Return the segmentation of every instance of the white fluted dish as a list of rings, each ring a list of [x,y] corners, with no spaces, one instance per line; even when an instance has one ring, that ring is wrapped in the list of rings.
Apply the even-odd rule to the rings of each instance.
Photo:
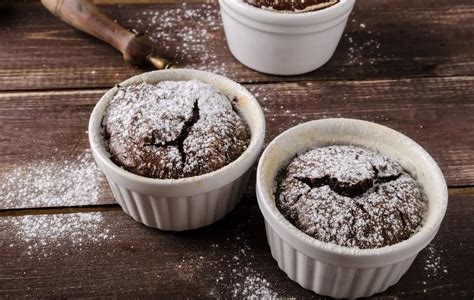
[[[265,132],[265,122],[263,112],[256,99],[244,87],[233,81],[222,76],[202,71],[185,69],[178,69],[149,72],[133,77],[121,83],[120,87],[140,82],[155,83],[166,80],[190,80],[195,79],[213,85],[230,99],[238,97],[237,109],[250,128],[251,136],[250,144],[238,159],[218,170],[198,176],[179,179],[156,179],[140,176],[127,171],[113,163],[106,149],[101,131],[101,122],[110,101],[119,88],[114,87],[105,94],[96,105],[91,115],[89,125],[89,140],[93,155],[99,167],[104,173],[113,192],[115,198],[125,212],[136,220],[148,226],[164,230],[179,231],[194,229],[208,225],[222,218],[233,209],[240,199],[247,185],[250,171],[252,166],[260,154],[263,147]]]
[[[350,14],[356,0],[341,0],[336,4],[320,10],[302,13],[286,13],[266,10],[249,5],[240,0],[219,0],[220,9],[228,47],[235,58],[248,67],[260,72],[278,75],[295,75],[310,72],[324,65],[333,55],[340,40]]]
[[[448,197],[446,182],[442,173],[437,164],[425,150],[408,137],[387,127],[369,122],[351,119],[327,119],[305,123],[292,128],[281,134],[270,143],[260,158],[257,174],[257,196],[259,206],[265,219],[266,232],[272,255],[289,278],[297,282],[302,286],[319,294],[339,298],[367,297],[385,290],[396,283],[409,268],[419,252],[432,240],[438,231],[447,207]],[[286,220],[276,207],[274,198],[275,178],[279,170],[283,166],[298,153],[307,150],[331,145],[352,145],[376,151],[398,161],[422,186],[428,201],[428,209],[423,225],[419,231],[408,239],[393,245],[375,249],[361,249],[344,247],[320,241],[305,234]]]

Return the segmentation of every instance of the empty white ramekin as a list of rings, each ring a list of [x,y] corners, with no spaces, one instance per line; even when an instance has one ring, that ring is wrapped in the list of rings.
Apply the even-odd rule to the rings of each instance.
[[[306,73],[314,70],[325,64],[332,56],[338,44],[354,4],[356,0],[341,0],[335,5],[316,11],[301,13],[285,13],[266,10],[249,5],[240,0],[219,0],[222,18],[228,45],[235,58],[245,65],[260,72],[278,75],[293,75]]]
[[[446,182],[441,171],[436,163],[428,153],[411,139],[400,133],[384,126],[369,122],[350,119],[326,119],[301,124],[286,131],[273,140],[268,146],[260,158],[257,174],[257,193],[258,203],[265,219],[266,232],[272,255],[282,270],[293,280],[302,286],[319,294],[339,298],[365,297],[381,292],[397,282],[408,269],[417,255],[436,235],[446,210],[448,198]],[[428,200],[428,210],[424,224],[418,232],[403,242],[377,249],[360,249],[344,247],[319,241],[303,233],[286,220],[276,207],[274,198],[275,178],[279,169],[298,153],[305,150],[339,144],[357,146],[379,152],[398,161],[422,186]]]
[[[104,172],[116,199],[126,213],[138,221],[148,226],[166,230],[180,231],[194,229],[210,224],[223,217],[232,210],[241,197],[246,187],[252,166],[260,154],[263,147],[265,131],[265,122],[263,112],[257,101],[243,86],[222,76],[202,71],[182,69],[149,72],[131,78],[119,84],[124,86],[145,81],[151,83],[167,80],[190,80],[195,79],[212,85],[231,99],[238,98],[237,109],[250,128],[251,138],[249,146],[238,159],[226,166],[213,172],[198,176],[180,179],[156,179],[139,176],[125,170],[110,160],[101,131],[101,122],[108,105],[118,89],[114,87],[105,94],[96,105],[90,118],[89,127],[89,140],[93,155],[100,169]]]

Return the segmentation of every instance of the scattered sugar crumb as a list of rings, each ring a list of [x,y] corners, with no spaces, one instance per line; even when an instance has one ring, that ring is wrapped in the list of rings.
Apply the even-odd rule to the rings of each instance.
[[[245,298],[256,299],[275,299],[279,295],[273,291],[270,284],[267,280],[263,278],[258,275],[252,275],[250,276],[246,276],[243,284],[234,285],[233,294],[234,297],[241,296]]]
[[[442,273],[440,272],[447,274],[448,272],[447,266],[442,263],[441,255],[439,254],[443,252],[444,251],[438,251],[433,244],[428,244],[430,245],[426,248],[427,254],[427,256],[425,260],[425,264],[424,269],[426,272],[426,277],[431,278],[437,277]]]
[[[379,41],[374,38],[361,37],[359,41],[359,36],[352,37],[349,33],[345,33],[344,38],[349,44],[347,51],[347,56],[349,60],[349,65],[359,65],[361,66],[367,64],[373,65],[377,60],[386,60],[390,58],[380,52],[381,44]],[[360,23],[359,26],[363,29],[367,29],[367,25],[364,23]],[[373,32],[370,30],[365,31],[371,36]],[[355,23],[354,18],[351,22]],[[376,35],[380,35],[380,33],[376,33]]]
[[[197,273],[211,270],[216,274],[211,277],[213,285],[208,293],[211,296],[223,297],[225,298],[230,297],[242,299],[274,299],[279,296],[268,280],[252,267],[252,263],[255,259],[252,249],[248,244],[248,238],[245,234],[231,238],[227,238],[226,242],[221,245],[217,243],[213,243],[207,254],[209,257],[202,255],[183,257],[179,263],[174,266],[179,277],[185,280],[194,280],[198,275]],[[226,248],[226,252],[222,253],[220,248]],[[211,259],[210,258],[221,257],[217,260]]]
[[[30,207],[46,207],[79,205],[92,204],[97,202],[100,197],[100,186],[104,178],[94,161],[90,150],[68,159],[56,160],[52,159],[20,165],[5,173],[0,175],[0,199],[3,208]]]

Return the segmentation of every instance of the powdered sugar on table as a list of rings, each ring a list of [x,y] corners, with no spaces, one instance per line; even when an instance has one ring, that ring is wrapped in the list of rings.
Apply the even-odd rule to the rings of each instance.
[[[24,250],[26,255],[33,255],[38,258],[44,257],[48,257],[58,249],[62,249],[60,245],[73,245],[72,249],[79,250],[91,243],[97,244],[110,239],[114,239],[115,235],[111,233],[111,229],[106,224],[102,213],[96,212],[94,213],[52,214],[20,216],[12,218],[6,217],[0,219],[0,227],[6,227],[13,228],[13,233]],[[14,244],[10,244],[9,247],[14,247]],[[67,253],[62,254],[67,256]]]
[[[178,64],[185,63],[189,68],[200,69],[224,75],[230,75],[229,65],[226,66],[224,62],[219,62],[218,57],[219,50],[223,47],[227,47],[225,43],[219,43],[224,39],[216,39],[215,35],[223,35],[222,24],[216,0],[210,3],[194,4],[183,3],[181,7],[147,11],[142,12],[133,19],[127,20],[131,23],[137,22],[136,31],[145,33],[155,44],[162,55],[168,53],[168,58],[175,60]]]
[[[80,154],[64,159],[50,159],[37,162],[31,162],[24,165],[20,165],[0,175],[0,199],[3,208],[9,208],[71,206],[93,204],[99,201],[101,184],[104,179],[103,175],[97,167],[92,157],[90,149]]]

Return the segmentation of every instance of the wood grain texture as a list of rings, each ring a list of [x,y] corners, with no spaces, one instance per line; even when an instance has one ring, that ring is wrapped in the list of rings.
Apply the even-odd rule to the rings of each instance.
[[[87,123],[95,103],[109,87],[144,70],[130,67],[123,62],[121,54],[103,43],[63,24],[33,0],[16,1],[0,0],[0,251],[0,298],[40,297],[122,297],[153,296],[158,298],[241,297],[246,278],[257,279],[257,286],[267,279],[270,289],[281,297],[320,298],[287,278],[271,257],[255,195],[254,174],[240,204],[227,217],[213,225],[192,232],[170,233],[144,227],[124,214],[116,203],[104,178],[93,167],[87,137]],[[209,70],[246,84],[264,108],[267,124],[267,142],[289,127],[314,119],[337,117],[351,117],[377,122],[403,132],[423,146],[439,163],[450,187],[450,198],[446,217],[436,238],[419,256],[400,282],[375,299],[407,298],[472,299],[474,292],[474,272],[471,266],[474,256],[473,222],[474,204],[474,95],[474,2],[470,0],[398,0],[358,1],[339,46],[332,60],[320,70],[300,76],[278,77],[257,73],[239,64],[227,49],[217,5],[205,0],[97,0],[105,11],[124,26],[152,35],[161,54],[179,62],[180,66]],[[82,170],[74,176],[55,175],[51,170],[59,170],[63,167]],[[67,189],[82,185],[88,188],[81,195]],[[52,192],[57,185],[67,187],[57,195]],[[47,197],[35,197],[39,190],[44,190]],[[89,179],[76,182],[83,175]]]
[[[0,218],[0,242],[2,249],[0,260],[0,297],[10,296],[51,297],[127,296],[194,297],[208,297],[213,296],[229,298],[237,290],[237,297],[242,296],[238,288],[238,284],[244,285],[247,276],[268,280],[271,290],[283,297],[304,297],[317,298],[318,296],[302,288],[287,278],[270,255],[265,236],[263,220],[254,198],[244,197],[243,201],[224,219],[215,224],[196,231],[180,233],[169,233],[147,228],[119,211],[101,213],[46,215]],[[456,197],[450,199],[447,214],[438,234],[430,246],[421,252],[411,268],[398,284],[377,297],[381,299],[393,297],[431,297],[450,298],[469,297],[473,295],[474,271],[467,262],[474,260],[474,242],[472,238],[474,197]]]
[[[173,4],[127,5],[105,5],[104,10],[120,23],[128,28],[146,32],[155,37],[157,47],[161,54],[179,62],[180,66],[204,69],[221,73],[241,82],[256,82],[343,79],[377,79],[384,78],[469,75],[474,73],[473,53],[474,31],[473,18],[474,2],[467,0],[452,1],[448,0],[427,0],[412,2],[401,0],[383,0],[379,1],[359,1],[350,19],[344,36],[332,60],[321,69],[305,75],[292,77],[279,77],[260,74],[241,65],[232,57],[227,48],[218,9],[216,4],[186,4],[186,10]],[[0,90],[110,87],[115,83],[143,71],[125,65],[120,54],[105,44],[71,28],[51,15],[37,3],[29,4],[3,4],[0,9],[0,45]],[[165,26],[156,21],[166,13],[169,17]]]
[[[269,84],[256,84],[247,86],[260,102],[264,110],[268,129],[266,138],[267,142],[283,131],[295,125],[315,119],[335,117],[345,117],[363,119],[389,126],[406,134],[422,145],[435,159],[440,165],[450,187],[474,185],[474,137],[472,133],[474,129],[474,101],[471,89],[474,83],[474,77],[453,78],[412,79],[368,81],[334,81]],[[18,168],[28,166],[30,174],[41,170],[41,161],[54,162],[58,165],[74,162],[89,148],[86,131],[90,114],[94,106],[105,90],[10,93],[0,94],[0,147],[2,153],[0,160],[0,178],[11,178]],[[100,196],[76,203],[73,199],[58,206],[92,205],[114,203],[106,182],[102,179]],[[44,203],[34,203],[27,201],[28,197],[19,197],[15,199],[3,199],[3,209],[42,207]],[[17,188],[12,184],[9,189]]]

